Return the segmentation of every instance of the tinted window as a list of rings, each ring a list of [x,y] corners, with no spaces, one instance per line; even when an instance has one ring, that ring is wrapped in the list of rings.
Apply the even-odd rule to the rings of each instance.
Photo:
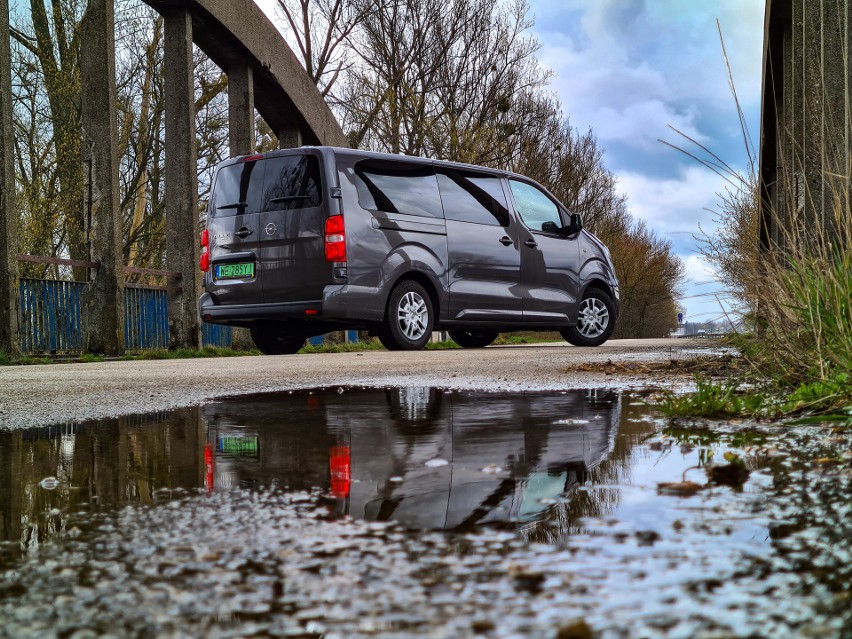
[[[252,161],[230,165],[220,168],[217,173],[212,202],[211,211],[213,215],[217,217],[259,212],[263,179],[263,161]]]
[[[557,205],[543,192],[534,186],[521,182],[509,180],[517,210],[524,223],[532,230],[542,230],[542,225],[547,222],[553,222],[559,227],[563,226]]]
[[[365,209],[388,212],[421,215],[441,218],[443,214],[435,173],[431,165],[421,165],[405,162],[383,162],[362,161],[355,165],[356,183],[360,206]]]
[[[480,173],[453,169],[440,168],[436,171],[446,219],[490,225],[509,226],[509,216],[506,200],[499,177]]]
[[[273,157],[265,160],[265,168],[264,211],[285,210],[307,208],[319,206],[322,202],[320,172],[320,166],[317,157],[308,155]]]

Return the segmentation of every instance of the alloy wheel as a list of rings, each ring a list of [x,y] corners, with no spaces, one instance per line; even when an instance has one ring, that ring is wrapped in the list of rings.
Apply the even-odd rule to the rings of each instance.
[[[426,332],[428,323],[428,308],[426,302],[421,295],[414,291],[409,291],[400,299],[397,310],[397,317],[400,330],[407,339],[414,341],[421,339]]]
[[[581,304],[579,312],[577,328],[580,334],[587,338],[594,338],[600,336],[607,329],[609,322],[609,312],[603,301],[594,297],[588,297]]]

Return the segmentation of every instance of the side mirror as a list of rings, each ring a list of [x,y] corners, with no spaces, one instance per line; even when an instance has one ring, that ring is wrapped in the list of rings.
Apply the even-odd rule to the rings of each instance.
[[[558,227],[556,223],[551,221],[547,221],[542,224],[541,230],[546,233],[559,234],[560,232],[560,227]]]
[[[565,227],[567,234],[572,235],[578,233],[583,229],[583,225],[581,215],[577,213],[570,214],[570,220],[569,225]]]

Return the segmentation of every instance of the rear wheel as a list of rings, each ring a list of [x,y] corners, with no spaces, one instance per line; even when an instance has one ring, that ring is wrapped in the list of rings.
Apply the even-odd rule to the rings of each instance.
[[[615,320],[615,306],[611,299],[605,292],[595,288],[590,288],[586,290],[580,304],[577,325],[563,329],[560,333],[566,341],[577,346],[598,346],[606,342],[614,330]]]
[[[276,323],[259,324],[250,328],[250,334],[257,348],[265,355],[271,355],[294,354],[302,348],[306,339],[306,335],[296,327],[283,323]]]
[[[379,341],[389,350],[418,350],[423,348],[430,339],[434,323],[432,304],[428,294],[422,285],[414,281],[406,280],[396,286],[390,296],[386,312],[385,323],[378,332]]]
[[[448,336],[460,346],[464,348],[482,348],[487,346],[494,342],[498,335],[498,331],[488,330],[475,331],[463,330],[450,330]]]

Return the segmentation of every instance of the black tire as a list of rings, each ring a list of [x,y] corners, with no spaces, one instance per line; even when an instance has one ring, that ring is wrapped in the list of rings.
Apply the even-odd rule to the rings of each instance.
[[[498,331],[490,330],[450,330],[449,333],[450,338],[463,348],[482,348],[487,346],[494,342],[498,335]]]
[[[376,334],[386,350],[420,350],[427,344],[431,336],[434,324],[433,306],[430,297],[422,285],[410,280],[403,280],[392,291],[387,305],[384,324]]]
[[[563,338],[572,345],[592,347],[599,346],[608,340],[614,329],[616,317],[614,304],[611,298],[602,290],[595,288],[588,288],[584,294],[579,306],[577,326],[568,327],[560,331]]]
[[[304,333],[285,323],[266,323],[250,327],[250,334],[257,348],[265,355],[276,355],[293,354],[299,351],[305,343],[306,337]]]

